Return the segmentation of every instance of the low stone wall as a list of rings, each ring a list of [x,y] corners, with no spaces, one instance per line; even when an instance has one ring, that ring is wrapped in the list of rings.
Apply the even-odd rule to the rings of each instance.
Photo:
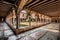
[[[41,27],[48,24],[50,23],[47,23],[35,26],[31,27],[28,27],[20,29],[15,29],[10,25],[7,23],[10,28],[11,28],[15,35],[20,34],[20,33],[28,31],[36,28]]]

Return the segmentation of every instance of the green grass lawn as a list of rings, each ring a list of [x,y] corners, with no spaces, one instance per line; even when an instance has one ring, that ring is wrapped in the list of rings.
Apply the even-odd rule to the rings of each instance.
[[[21,26],[27,26],[29,25],[23,24],[18,25]]]

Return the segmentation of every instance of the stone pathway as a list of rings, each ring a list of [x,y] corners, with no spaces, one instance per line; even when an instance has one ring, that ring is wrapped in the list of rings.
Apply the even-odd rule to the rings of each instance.
[[[57,33],[49,32],[45,35],[43,35],[45,36],[39,39],[40,40],[57,40],[57,36],[55,34]]]
[[[4,33],[3,29],[3,25],[4,24],[0,23],[0,40],[3,40],[4,34],[2,33]]]
[[[21,33],[22,34],[14,35],[13,31],[8,26],[6,23],[0,23],[3,24],[3,28],[4,28],[4,37],[8,38],[8,40],[56,40],[58,34],[58,27],[59,27],[59,24],[58,23],[52,23],[45,26],[40,27],[23,33]],[[0,34],[2,34],[2,32],[0,31]],[[1,25],[0,25],[1,26]],[[54,28],[54,29],[53,28]],[[2,36],[2,35],[1,35]]]

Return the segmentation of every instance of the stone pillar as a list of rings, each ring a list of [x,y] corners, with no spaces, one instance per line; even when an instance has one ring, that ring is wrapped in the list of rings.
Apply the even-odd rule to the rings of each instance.
[[[41,14],[40,22],[42,22],[42,16]]]
[[[12,14],[13,18],[12,16],[13,27],[14,26],[16,22],[15,21],[16,15],[15,14],[15,10],[16,9],[12,8]]]
[[[44,22],[44,14],[43,16],[43,24]]]

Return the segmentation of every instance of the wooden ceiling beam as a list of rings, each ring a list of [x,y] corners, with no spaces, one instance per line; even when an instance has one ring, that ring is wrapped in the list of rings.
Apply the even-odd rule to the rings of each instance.
[[[35,5],[43,1],[44,0],[41,0],[29,6],[29,8],[34,6]]]
[[[58,5],[56,3],[55,5],[45,6],[41,6],[34,8],[31,9],[39,10],[43,10],[43,11],[48,8],[52,8],[51,7]],[[54,7],[54,8],[55,8],[56,7]]]
[[[26,7],[29,7],[34,5],[39,2],[41,2],[41,0],[36,0],[38,1],[35,1]]]
[[[46,2],[48,1],[46,0],[43,1],[38,3],[30,7],[33,8],[37,6]]]
[[[16,7],[16,5],[8,2],[2,1],[1,3],[0,1],[0,5],[2,2],[2,4],[11,6],[12,7]]]
[[[32,3],[36,1],[37,0],[32,0],[31,2],[25,5],[26,6],[28,6]]]
[[[46,6],[46,8],[52,5],[54,5],[58,3],[58,1],[52,1],[48,2],[44,4],[42,4],[38,6],[34,7],[35,8],[43,7],[44,5],[44,9]]]
[[[32,1],[34,0],[27,0],[29,1],[25,4],[27,5],[28,4]]]

